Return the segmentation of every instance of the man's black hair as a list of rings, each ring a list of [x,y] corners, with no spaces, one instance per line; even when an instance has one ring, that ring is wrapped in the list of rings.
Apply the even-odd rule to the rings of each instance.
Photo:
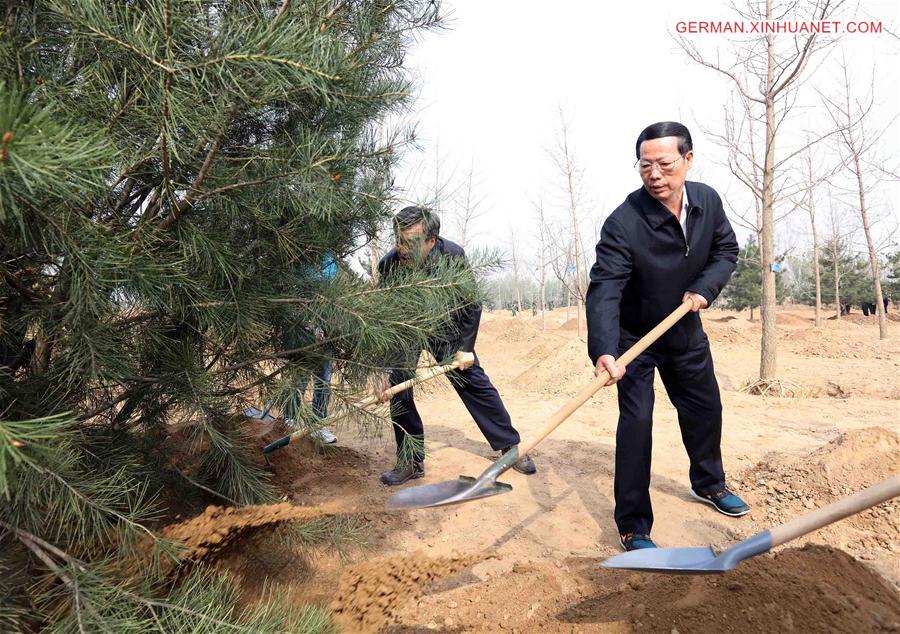
[[[664,122],[658,122],[646,127],[640,134],[635,145],[636,153],[636,157],[640,160],[640,149],[641,145],[644,141],[667,137],[679,137],[678,150],[682,156],[693,149],[692,138],[690,133],[686,126],[677,122],[668,121]]]
[[[422,222],[425,237],[426,239],[437,238],[440,230],[440,220],[439,216],[427,208],[416,206],[408,206],[399,211],[395,216],[393,221],[395,234],[401,231]]]

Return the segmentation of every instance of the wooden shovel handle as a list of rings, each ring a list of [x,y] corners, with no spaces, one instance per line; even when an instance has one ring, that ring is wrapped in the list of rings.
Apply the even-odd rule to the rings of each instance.
[[[457,369],[459,366],[459,361],[453,361],[452,363],[441,366],[433,366],[409,379],[391,387],[383,392],[386,396],[391,397],[416,385],[430,380],[444,374]],[[356,405],[357,408],[365,407],[373,404],[377,402],[376,396],[372,395],[360,401]]]
[[[390,397],[413,386],[454,370],[458,368],[459,363],[455,361],[443,366],[434,366],[423,372],[416,375],[412,378],[385,390],[385,394]],[[316,428],[310,427],[304,427],[273,442],[263,448],[263,454],[267,455],[272,452],[310,434]],[[364,408],[377,402],[377,398],[373,395],[355,403],[354,408]],[[327,419],[327,423],[331,424],[348,416],[354,410],[350,410],[344,414]]]
[[[772,547],[777,546],[844,518],[896,497],[900,494],[900,475],[896,475],[879,483],[777,527],[770,529]]]
[[[604,371],[589,384],[577,393],[573,398],[560,408],[535,437],[519,445],[518,455],[522,456],[526,454],[545,438],[598,391],[603,387],[610,377],[608,372]],[[680,319],[692,309],[692,300],[686,300],[659,324],[639,340],[620,357],[616,360],[616,364],[624,367],[632,361],[643,352]]]

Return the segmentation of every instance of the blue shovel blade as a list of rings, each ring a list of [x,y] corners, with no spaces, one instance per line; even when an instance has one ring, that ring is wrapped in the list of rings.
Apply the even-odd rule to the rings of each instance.
[[[732,569],[743,560],[768,551],[772,546],[772,534],[766,530],[733,545],[717,555],[711,547],[667,548],[656,548],[635,550],[608,559],[602,563],[602,567],[629,569],[656,572],[680,574],[699,574],[722,573]]]

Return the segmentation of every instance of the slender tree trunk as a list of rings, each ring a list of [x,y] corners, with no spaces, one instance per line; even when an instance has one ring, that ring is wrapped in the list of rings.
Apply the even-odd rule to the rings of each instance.
[[[819,264],[819,246],[815,218],[814,199],[812,189],[808,191],[808,212],[810,219],[812,231],[813,247],[813,263],[815,283],[815,328],[821,328],[821,274]],[[808,171],[809,184],[813,184],[812,166],[812,162],[810,158],[807,163]]]
[[[541,327],[542,331],[546,330],[546,308],[545,285],[545,275],[542,267],[541,275],[540,288],[540,299],[541,321]]]
[[[777,369],[777,337],[775,308],[776,302],[776,292],[775,275],[771,268],[774,257],[774,228],[773,205],[775,150],[775,107],[773,93],[775,77],[774,34],[767,34],[767,72],[765,102],[766,130],[766,143],[764,163],[761,240],[760,248],[762,273],[762,298],[760,310],[762,323],[760,380],[774,379]],[[771,20],[771,0],[766,0],[766,18]]]
[[[539,294],[539,298],[541,314],[541,327],[542,331],[546,330],[546,271],[545,254],[544,249],[545,247],[542,233],[540,256],[540,271]]]
[[[865,190],[863,181],[859,153],[854,153],[854,167],[856,174],[858,187],[860,211],[863,227],[868,249],[871,269],[874,281],[876,310],[879,326],[879,338],[883,340],[888,338],[887,321],[883,302],[883,298],[877,254],[871,233],[865,198]],[[848,131],[852,143],[852,129]]]
[[[577,208],[572,177],[571,167],[567,172],[567,182],[571,208],[573,225],[576,274],[577,312],[577,333],[580,338],[582,334],[584,314],[584,294],[582,288],[582,273],[581,252],[580,237],[577,212]]]
[[[511,255],[513,270],[513,279],[515,294],[516,309],[518,313],[522,311],[519,275],[517,246],[515,234],[512,234],[511,249]]]
[[[836,235],[832,243],[832,254],[834,275],[835,291],[836,313],[836,320],[840,321],[842,304],[840,296],[840,277],[839,258],[837,240]]]

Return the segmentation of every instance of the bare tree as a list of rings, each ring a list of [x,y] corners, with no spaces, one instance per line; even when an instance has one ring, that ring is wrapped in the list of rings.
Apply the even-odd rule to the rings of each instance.
[[[871,230],[871,210],[865,198],[882,179],[872,167],[872,157],[878,142],[896,118],[880,129],[872,130],[868,120],[874,105],[874,81],[870,84],[868,95],[851,98],[851,85],[847,60],[843,58],[841,64],[842,93],[838,97],[832,98],[822,94],[823,102],[835,125],[840,128],[839,144],[845,167],[854,180],[855,194],[858,198],[858,208],[865,237],[874,284],[876,312],[878,318],[880,339],[888,339],[887,320],[884,308],[877,250]]]
[[[547,225],[544,209],[543,201],[543,197],[539,196],[537,203],[533,203],[535,210],[537,229],[538,247],[537,251],[538,261],[537,271],[538,293],[538,298],[539,308],[541,312],[541,329],[546,331],[546,276],[548,237],[549,229]]]
[[[840,296],[840,286],[839,245],[841,237],[839,223],[839,216],[834,207],[833,197],[829,194],[829,208],[831,224],[831,238],[830,242],[835,292],[835,319],[839,321],[841,317],[842,307],[842,302]]]
[[[459,200],[454,215],[456,226],[456,230],[461,246],[467,247],[476,234],[475,227],[477,220],[484,216],[487,210],[484,205],[484,198],[478,194],[478,184],[475,180],[475,165],[473,160],[468,170],[463,177],[463,181],[459,188],[457,197]]]
[[[564,180],[564,191],[566,195],[571,220],[572,242],[574,246],[574,261],[575,271],[574,290],[577,301],[577,325],[578,337],[582,336],[584,316],[584,294],[582,250],[578,219],[580,186],[583,172],[577,165],[570,139],[570,129],[571,125],[562,108],[559,108],[560,126],[557,133],[556,145],[550,155]]]
[[[821,328],[821,274],[819,266],[819,259],[820,257],[819,246],[815,215],[815,199],[813,187],[811,185],[814,179],[813,174],[813,159],[811,149],[806,156],[806,175],[810,186],[806,193],[806,206],[809,218],[812,233],[813,253],[813,268],[815,287],[815,316],[814,323],[816,328]]]
[[[510,256],[512,268],[515,300],[517,313],[522,311],[520,284],[519,269],[520,261],[517,236],[514,228],[511,226],[509,230],[510,234],[509,244],[510,250]]]
[[[760,222],[759,227],[762,282],[762,296],[761,307],[762,331],[759,387],[764,391],[770,382],[774,382],[777,369],[776,294],[775,274],[771,267],[774,262],[774,215],[775,181],[779,164],[775,158],[776,137],[795,101],[791,96],[791,90],[799,85],[816,53],[832,42],[816,33],[792,36],[778,35],[781,46],[776,47],[775,33],[766,33],[764,37],[733,41],[733,63],[723,62],[718,54],[713,60],[702,54],[692,42],[683,36],[675,38],[680,47],[692,60],[729,78],[746,104],[762,108],[765,133],[761,166],[753,156],[756,171],[761,169],[761,187],[759,193]],[[824,20],[833,16],[844,0],[788,0],[781,2],[748,0],[740,8],[733,6],[743,19],[769,23],[779,20]]]
[[[811,229],[813,250],[813,272],[815,287],[815,327],[821,327],[821,295],[820,244],[816,222],[815,194],[819,186],[826,182],[841,169],[841,162],[827,168],[822,166],[821,162],[815,154],[813,146],[811,145],[806,148],[801,166],[803,190],[801,200],[797,204],[804,207],[808,216]]]

